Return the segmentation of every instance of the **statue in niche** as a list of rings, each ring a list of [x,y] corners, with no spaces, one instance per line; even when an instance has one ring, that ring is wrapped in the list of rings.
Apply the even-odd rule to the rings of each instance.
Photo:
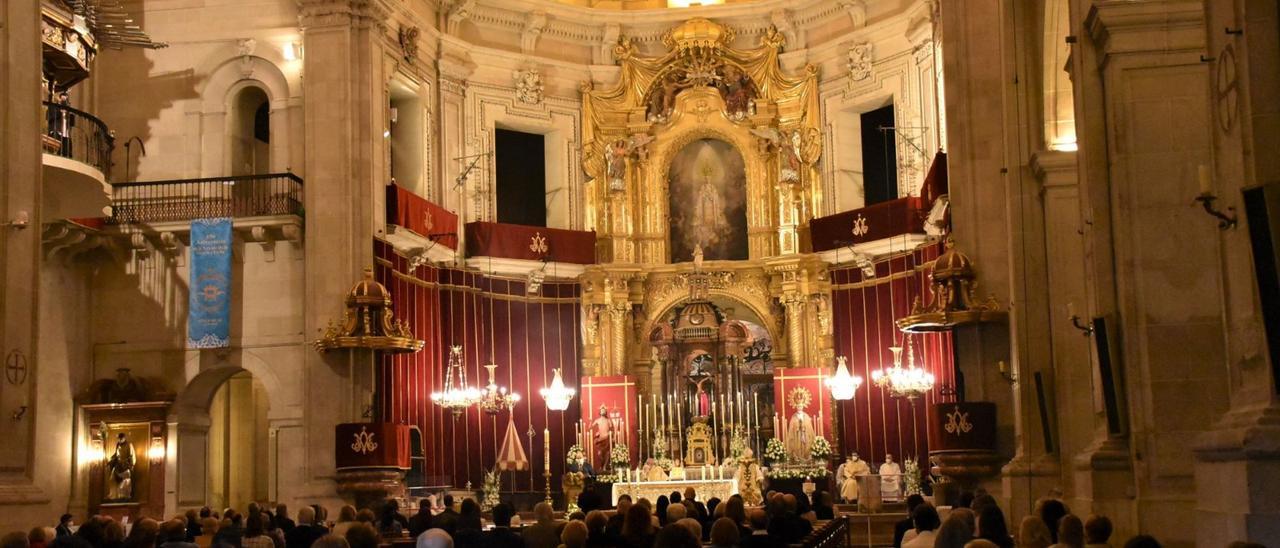
[[[785,445],[789,458],[794,462],[806,462],[811,459],[810,448],[816,436],[813,418],[805,411],[811,400],[810,392],[804,388],[794,388],[788,396],[788,401],[795,411],[788,421]]]
[[[622,139],[618,139],[608,146],[606,153],[606,164],[607,178],[610,191],[616,192],[621,191],[625,188],[625,174],[626,170],[625,161],[628,151],[627,141]]]
[[[711,407],[711,397],[704,385],[713,379],[709,377],[698,381],[696,385],[696,396],[697,412],[698,416],[706,417],[710,415]]]
[[[799,183],[801,170],[803,164],[801,160],[801,136],[799,131],[792,131],[787,135],[785,139],[781,144],[780,148],[782,155],[782,162],[780,174],[781,181],[787,183]]]
[[[613,421],[609,418],[607,408],[602,404],[599,409],[598,417],[591,424],[593,446],[592,449],[594,466],[599,470],[609,470],[609,455],[615,430]]]
[[[106,497],[108,501],[128,501],[133,499],[133,474],[136,463],[136,455],[133,444],[129,440],[127,435],[122,432],[117,435],[115,449],[107,464],[106,472],[108,489]]]
[[[725,64],[722,74],[717,86],[725,102],[728,118],[735,120],[741,120],[747,116],[754,113],[754,100],[757,94],[756,86],[748,74],[737,66]]]

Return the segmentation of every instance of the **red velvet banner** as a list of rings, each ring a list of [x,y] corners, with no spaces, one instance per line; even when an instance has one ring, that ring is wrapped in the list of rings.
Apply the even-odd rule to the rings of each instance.
[[[811,239],[814,251],[818,252],[887,238],[898,235],[912,233],[923,233],[923,223],[931,204],[921,197],[906,197],[880,203],[854,210],[814,219],[810,223]]]
[[[406,470],[410,468],[410,429],[409,425],[386,423],[346,423],[337,425],[335,429],[335,463],[338,470],[349,468],[397,468]]]
[[[579,231],[489,222],[466,223],[467,243],[467,255],[472,257],[485,256],[531,260],[544,260],[580,264],[595,264],[595,233],[590,231]]]
[[[397,185],[388,185],[387,189],[386,212],[387,223],[403,227],[417,234],[428,238],[452,249],[456,249],[458,240],[457,231],[458,219],[457,215]]]
[[[579,377],[579,286],[575,283],[545,282],[540,296],[528,297],[523,280],[484,276],[477,273],[423,266],[414,269],[385,242],[375,240],[375,276],[392,294],[395,318],[407,321],[416,336],[427,341],[423,351],[387,357],[379,371],[378,421],[416,425],[422,430],[426,456],[426,472],[429,484],[482,485],[484,472],[492,468],[506,427],[506,412],[490,417],[474,407],[457,417],[433,404],[428,394],[443,389],[449,346],[461,344],[468,385],[482,388],[488,381],[483,364],[494,360],[497,383],[523,396],[514,410],[516,426],[531,465],[529,471],[502,475],[502,492],[542,492],[544,459],[542,431],[551,430],[553,488],[558,489],[568,447],[574,443],[574,426],[580,417],[578,405],[560,413],[548,410],[538,391],[551,383],[553,368],[562,367],[565,383],[576,388]],[[536,433],[532,439],[524,434],[531,429]]]
[[[600,416],[602,408],[610,420],[619,440],[627,445],[630,455],[630,466],[636,466],[638,451],[638,440],[634,433],[638,431],[637,391],[634,379],[627,375],[583,377],[580,401],[581,409],[580,416],[584,417],[584,450],[591,460],[591,464],[596,471],[601,472],[609,470],[600,462],[603,451],[595,445],[593,433],[593,424]]]
[[[826,438],[829,442],[835,440],[832,431],[831,397],[823,382],[824,374],[820,368],[777,368],[773,374],[774,396],[775,405],[782,411],[782,415],[778,417],[780,430],[774,430],[786,433],[788,424],[800,408],[797,404],[802,398],[801,393],[807,393],[807,403],[804,407],[804,412],[810,416],[818,436]]]
[[[838,403],[842,451],[846,454],[856,450],[864,459],[882,461],[885,453],[891,453],[898,459],[917,456],[924,460],[928,452],[930,404],[954,400],[954,395],[942,395],[944,388],[955,388],[957,383],[953,359],[952,337],[949,333],[911,335],[909,344],[893,321],[908,314],[914,298],[929,303],[928,266],[940,252],[940,244],[932,244],[876,264],[876,277],[866,278],[858,267],[832,270],[833,296],[833,326],[836,355],[847,357],[851,373],[863,377],[864,383],[852,401]],[[893,364],[889,346],[912,346],[916,365],[934,374],[935,389],[917,401],[889,397],[887,390],[875,386],[871,381],[873,371]]]

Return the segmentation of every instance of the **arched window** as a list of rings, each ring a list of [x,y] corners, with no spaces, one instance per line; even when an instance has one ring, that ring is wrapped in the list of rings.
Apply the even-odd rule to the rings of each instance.
[[[263,174],[270,172],[270,111],[269,98],[263,89],[255,86],[247,86],[235,93],[229,114],[230,160],[230,175],[242,175]]]

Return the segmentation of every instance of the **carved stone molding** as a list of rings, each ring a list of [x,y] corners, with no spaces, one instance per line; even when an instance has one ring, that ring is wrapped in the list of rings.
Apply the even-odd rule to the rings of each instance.
[[[524,54],[532,54],[536,48],[537,43],[547,26],[548,18],[546,11],[536,11],[529,15],[521,33],[521,49]]]
[[[849,49],[847,56],[847,66],[849,78],[849,87],[853,87],[855,83],[864,81],[872,77],[874,68],[873,63],[874,44],[867,42],[860,42],[852,45]]]

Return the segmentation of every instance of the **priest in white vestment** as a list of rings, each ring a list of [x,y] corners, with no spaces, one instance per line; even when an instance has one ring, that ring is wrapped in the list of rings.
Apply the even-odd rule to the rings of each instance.
[[[866,475],[870,473],[870,468],[866,461],[861,460],[855,452],[847,458],[846,462],[841,464],[837,471],[837,477],[839,484],[839,491],[841,500],[845,502],[856,502],[859,497],[859,489],[857,479],[858,476]]]
[[[895,502],[901,500],[901,468],[893,459],[892,454],[886,454],[886,461],[879,467],[879,473],[881,477],[882,487],[882,500],[889,501]]]

